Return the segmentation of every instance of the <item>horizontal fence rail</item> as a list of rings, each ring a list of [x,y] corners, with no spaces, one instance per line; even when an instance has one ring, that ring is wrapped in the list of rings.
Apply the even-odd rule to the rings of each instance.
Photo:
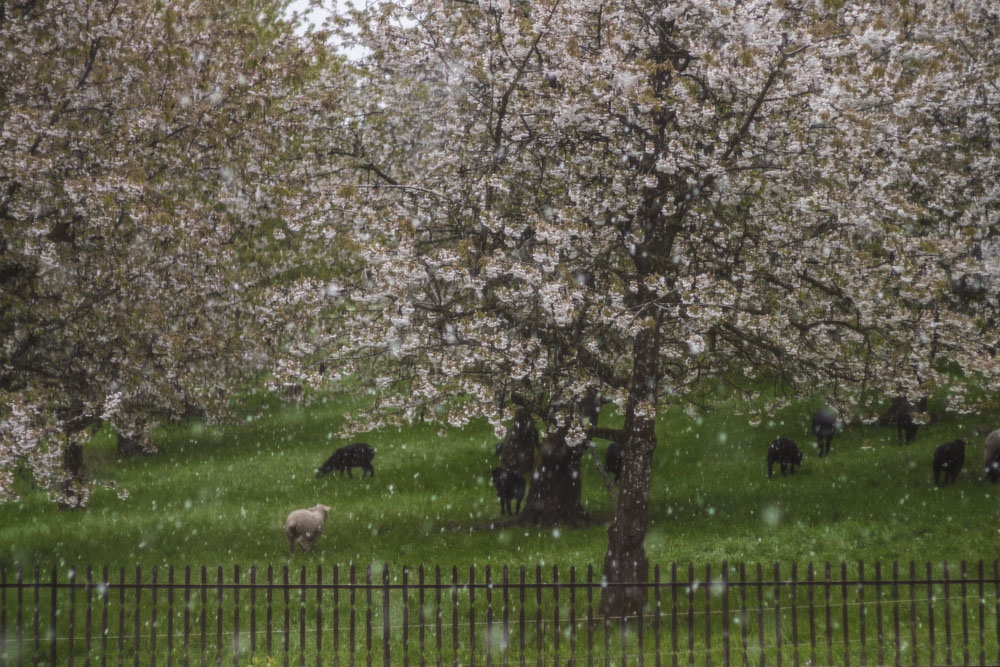
[[[0,569],[0,667],[11,665],[374,665],[663,665],[678,666],[783,665],[1000,665],[1000,562],[867,565],[864,563],[783,565],[655,566],[648,583],[610,584],[589,568],[460,568],[317,567],[217,568],[85,570]],[[601,592],[616,584],[644,591],[646,603],[642,614],[602,615]]]

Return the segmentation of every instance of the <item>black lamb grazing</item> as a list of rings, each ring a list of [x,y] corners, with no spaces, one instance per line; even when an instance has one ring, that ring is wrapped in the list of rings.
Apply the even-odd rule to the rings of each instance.
[[[374,477],[374,469],[371,463],[375,453],[374,449],[368,444],[359,442],[348,445],[338,449],[327,459],[317,471],[316,476],[320,477],[332,471],[342,472],[346,470],[352,479],[351,468],[358,467],[363,469],[362,479],[367,474]]]
[[[768,477],[772,478],[773,466],[776,462],[780,464],[781,475],[785,475],[787,471],[794,475],[795,465],[801,465],[803,458],[803,454],[794,441],[784,437],[778,437],[769,444],[767,454]]]
[[[837,418],[835,413],[828,408],[823,408],[814,414],[811,427],[813,432],[817,439],[817,446],[819,457],[823,457],[829,453],[831,444],[837,428]]]
[[[960,439],[956,439],[938,446],[935,450],[933,460],[934,481],[936,485],[944,485],[954,482],[964,463],[966,442]],[[944,473],[943,484],[939,484],[940,473]]]
[[[619,484],[624,451],[623,446],[616,442],[612,442],[607,449],[605,457],[605,471],[610,474],[614,475],[615,482]]]
[[[501,514],[512,514],[519,513],[522,500],[525,496],[526,484],[524,477],[518,472],[499,467],[492,469],[492,483],[496,490],[501,506]],[[516,510],[511,512],[511,501],[516,499]]]
[[[986,438],[984,450],[984,471],[985,477],[989,482],[994,483],[1000,481],[1000,429],[990,433]]]

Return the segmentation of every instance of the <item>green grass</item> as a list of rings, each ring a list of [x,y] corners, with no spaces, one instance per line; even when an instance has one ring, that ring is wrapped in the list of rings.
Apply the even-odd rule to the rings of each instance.
[[[19,502],[0,505],[0,562],[11,582],[20,566],[30,582],[37,566],[46,582],[53,567],[64,583],[74,567],[81,582],[89,565],[97,581],[105,565],[116,583],[123,567],[130,583],[138,565],[147,584],[155,565],[162,584],[171,565],[178,584],[189,564],[195,586],[207,565],[206,621],[202,626],[197,588],[192,590],[190,651],[197,657],[206,626],[206,655],[232,654],[233,593],[217,597],[213,585],[220,565],[228,582],[238,564],[245,584],[254,565],[261,583],[270,564],[279,582],[286,566],[295,585],[304,566],[311,583],[319,566],[328,584],[337,565],[343,584],[353,563],[360,582],[371,565],[378,583],[383,564],[398,585],[402,566],[441,566],[446,584],[455,565],[462,583],[474,563],[480,583],[488,564],[496,582],[505,564],[516,582],[521,563],[528,571],[526,642],[530,659],[536,639],[533,581],[537,565],[548,583],[557,564],[562,582],[575,565],[579,582],[590,565],[600,574],[612,509],[592,458],[583,462],[583,499],[594,524],[576,529],[497,524],[500,509],[488,479],[495,436],[483,425],[459,431],[424,424],[365,435],[376,448],[376,478],[315,477],[314,470],[341,442],[335,436],[347,398],[303,408],[262,404],[241,424],[218,428],[191,422],[165,428],[157,434],[160,454],[119,460],[110,434],[102,432],[87,449],[87,468],[99,481],[114,479],[130,496],[99,486],[85,511],[57,511],[41,491],[26,490]],[[916,443],[898,447],[894,430],[857,426],[837,435],[829,459],[817,459],[808,436],[809,405],[802,403],[753,428],[726,403],[697,421],[674,409],[659,424],[647,551],[668,581],[671,563],[678,563],[679,581],[687,581],[690,562],[698,580],[709,563],[716,579],[725,559],[734,582],[741,562],[753,582],[758,564],[767,578],[777,561],[786,579],[794,562],[801,582],[811,561],[820,580],[825,562],[833,563],[832,624],[834,662],[842,661],[839,623],[845,607],[856,631],[863,596],[852,587],[839,590],[840,562],[847,560],[852,577],[863,560],[869,577],[880,560],[887,580],[897,559],[904,579],[913,560],[918,578],[926,577],[924,562],[933,562],[938,578],[947,560],[954,580],[964,559],[972,577],[978,559],[986,559],[989,578],[1000,528],[1000,488],[979,481],[983,419],[950,417],[920,431]],[[183,617],[180,590],[171,608],[160,592],[158,630],[153,633],[150,594],[144,593],[139,631],[134,630],[135,593],[129,588],[122,604],[115,588],[109,597],[109,655],[130,657],[151,651],[150,637],[159,633],[156,653],[165,656],[164,619],[172,617],[179,650]],[[316,605],[312,590],[301,608],[294,590],[288,608],[275,593],[275,656],[283,653],[282,617],[286,608],[291,616],[290,651],[314,662]],[[319,502],[334,508],[312,554],[289,557],[281,526],[288,511]],[[759,662],[757,611],[761,609],[768,662],[773,662],[777,645],[775,600],[767,588],[761,597],[751,586],[748,597],[749,663]],[[935,445],[957,436],[971,441],[965,469],[954,487],[935,488],[929,464]],[[807,451],[804,465],[795,475],[766,479],[766,444],[780,433],[793,438]],[[695,634],[687,635],[687,592],[679,590],[679,658],[704,660],[704,585],[694,595]],[[976,643],[978,592],[970,593],[971,649],[995,656],[996,592],[987,585],[985,596],[987,643]],[[468,637],[461,628],[458,654],[451,654],[451,592],[444,591],[444,662],[468,660]],[[615,662],[621,654],[621,627],[597,625],[592,639],[599,663],[606,644]],[[863,645],[870,659],[876,654],[874,592],[867,590],[868,645],[860,644],[853,631],[849,649],[856,663]],[[541,609],[542,654],[548,662],[554,651],[551,593],[546,591]],[[926,658],[928,585],[914,589],[921,659]],[[30,588],[25,591],[26,637],[36,611],[45,632],[49,594],[44,585],[37,604]],[[737,589],[729,592],[732,661],[742,660]],[[402,600],[397,589],[391,603],[392,655],[401,655]],[[790,594],[785,588],[780,603],[785,658],[792,660]],[[84,614],[102,608],[97,599],[90,608],[78,591],[74,653],[81,656]],[[712,661],[721,657],[721,601],[713,589]],[[350,658],[346,629],[351,609],[344,592],[338,604],[342,661]],[[366,654],[366,602],[358,593],[356,654]],[[901,608],[904,664],[909,662],[909,589],[903,586]],[[381,614],[377,590],[373,610],[373,660],[381,661]],[[798,591],[799,653],[805,655],[805,588]],[[568,606],[562,594],[561,656],[569,655]],[[941,586],[936,584],[938,660],[943,654]],[[459,627],[466,628],[470,603],[467,591],[458,591]],[[241,651],[247,651],[248,591],[243,591]],[[954,583],[948,608],[957,626],[962,602]],[[334,609],[329,590],[323,596],[323,626],[329,630]],[[484,590],[476,593],[478,632],[485,633]],[[882,590],[883,616],[889,638],[891,590]],[[638,646],[634,620],[625,635],[631,661]],[[60,608],[57,637],[67,643],[68,613]],[[819,659],[827,654],[822,616],[817,617]],[[221,644],[213,637],[218,609],[227,621]],[[586,624],[575,626],[578,655],[587,642]],[[647,619],[645,652],[653,661],[652,621]],[[582,591],[575,606],[578,623],[589,611]],[[305,609],[306,645],[299,645],[299,615]],[[414,592],[408,606],[412,624],[420,612]],[[414,630],[407,647],[414,662],[418,651]],[[662,611],[672,613],[669,590],[663,590]],[[427,659],[437,658],[428,627]],[[43,663],[51,645],[43,639],[38,651]],[[482,658],[487,638],[479,634],[476,653]],[[325,636],[324,655],[332,653],[332,635]],[[14,625],[14,606],[9,606],[8,633]],[[498,589],[492,612],[499,623]],[[665,634],[662,654],[673,653]],[[104,655],[95,640],[91,656]]]
[[[459,431],[426,424],[364,436],[376,449],[374,480],[335,475],[317,479],[313,470],[342,442],[334,436],[340,421],[340,405],[330,402],[309,407],[265,406],[242,424],[218,428],[191,422],[166,428],[157,435],[160,454],[119,460],[110,436],[103,432],[87,449],[88,471],[100,480],[112,479],[130,495],[122,501],[114,490],[98,487],[85,511],[57,511],[41,491],[26,492],[19,501],[0,505],[0,566],[174,565],[328,564],[455,565],[553,564],[582,567],[602,562],[612,510],[594,461],[588,456],[583,463],[583,499],[595,523],[586,529],[558,529],[517,525],[498,528],[499,506],[488,480],[494,436],[484,425]],[[696,422],[679,411],[670,411],[661,422],[654,471],[647,550],[653,563],[856,561],[941,561],[992,557],[1000,531],[1000,488],[979,481],[981,420],[950,417],[920,430],[916,443],[898,447],[894,430],[859,426],[837,435],[829,459],[816,458],[808,435],[808,405],[799,406],[756,428],[725,404]],[[281,526],[289,511],[321,502],[333,508],[313,555],[288,557]],[[932,484],[930,464],[934,446],[958,436],[970,441],[965,468],[954,486],[938,488]],[[803,467],[793,475],[766,479],[766,444],[779,433],[794,438],[807,451]]]

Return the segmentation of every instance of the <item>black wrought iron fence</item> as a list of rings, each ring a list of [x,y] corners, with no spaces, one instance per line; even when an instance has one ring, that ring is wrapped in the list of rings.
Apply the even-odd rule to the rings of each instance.
[[[399,568],[376,566],[205,568],[99,569],[0,569],[0,667],[11,665],[374,665],[681,665],[710,667],[736,665],[1000,665],[1000,564],[996,561],[957,564],[842,563],[837,566],[737,564],[655,567],[648,582],[636,584],[647,592],[642,614],[603,616],[600,593],[609,585],[591,568]]]

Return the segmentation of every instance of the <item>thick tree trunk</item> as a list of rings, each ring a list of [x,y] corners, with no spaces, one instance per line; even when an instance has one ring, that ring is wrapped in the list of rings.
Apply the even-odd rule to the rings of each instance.
[[[659,330],[656,323],[637,335],[633,350],[634,362],[625,422],[626,439],[622,463],[621,490],[613,521],[608,529],[608,545],[604,565],[604,578],[609,584],[602,594],[601,609],[604,614],[611,617],[630,616],[642,613],[647,599],[646,587],[626,585],[634,583],[643,584],[648,581],[649,563],[644,547],[648,524],[653,452],[656,448],[655,423],[655,410],[650,414],[649,405],[656,406],[657,395]],[[647,403],[645,409],[638,409],[641,403]]]
[[[141,438],[128,436],[118,432],[117,437],[117,452],[123,456],[132,456],[148,454],[149,450],[144,445]]]
[[[641,613],[646,603],[647,593],[645,587],[620,585],[626,583],[644,583],[648,581],[649,563],[644,547],[649,515],[649,493],[651,482],[652,460],[656,444],[652,421],[643,419],[644,424],[634,429],[624,449],[621,478],[621,489],[613,521],[608,529],[608,548],[604,563],[604,576],[609,585],[604,591],[602,601],[602,611],[609,616],[633,615]]]
[[[82,446],[71,439],[63,450],[63,467],[66,472],[66,476],[61,485],[61,497],[58,503],[59,509],[73,509],[81,507],[85,500],[85,493],[82,497],[80,491],[85,482],[85,466]]]
[[[576,525],[584,522],[586,518],[582,505],[580,474],[580,461],[585,447],[569,447],[560,436],[552,436],[540,446],[540,461],[531,476],[529,490],[521,521],[546,525]]]

